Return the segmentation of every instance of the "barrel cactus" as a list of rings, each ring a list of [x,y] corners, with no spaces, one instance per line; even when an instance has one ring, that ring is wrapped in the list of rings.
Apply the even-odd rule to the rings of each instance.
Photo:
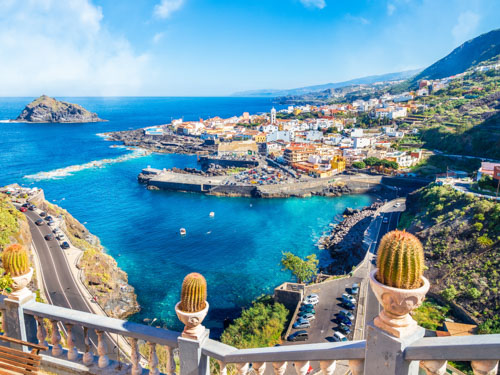
[[[189,313],[193,313],[201,311],[205,308],[206,304],[207,292],[207,286],[205,278],[201,274],[197,273],[190,273],[185,277],[182,285],[181,296],[181,300],[179,306],[179,310]]]
[[[377,265],[378,269],[376,277],[379,282],[388,286],[401,289],[415,289],[422,286],[422,279],[424,268],[424,257],[422,244],[414,235],[405,231],[394,230],[388,233],[381,240],[378,253]]]
[[[10,274],[11,277],[15,277],[19,276],[24,275],[29,272],[29,260],[28,253],[22,245],[18,244],[12,244],[5,249],[2,254],[2,258],[3,266],[7,274]]]

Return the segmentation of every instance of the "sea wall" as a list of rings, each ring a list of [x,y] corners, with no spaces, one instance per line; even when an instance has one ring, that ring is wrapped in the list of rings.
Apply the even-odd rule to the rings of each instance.
[[[204,168],[211,164],[219,165],[223,167],[250,167],[255,167],[259,165],[258,161],[254,160],[235,159],[227,158],[228,159],[222,158],[216,158],[208,156],[199,156],[199,162]]]

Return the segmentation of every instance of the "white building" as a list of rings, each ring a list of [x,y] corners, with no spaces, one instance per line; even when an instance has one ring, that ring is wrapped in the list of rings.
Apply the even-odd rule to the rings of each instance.
[[[289,130],[283,130],[281,131],[276,131],[271,133],[267,135],[266,140],[268,142],[272,142],[281,141],[289,143],[289,142],[293,142],[295,138],[294,136],[294,132]]]
[[[356,137],[354,138],[353,139],[353,147],[357,149],[362,148],[369,147],[371,144],[371,138],[363,137]]]
[[[276,109],[273,107],[271,110],[271,124],[276,124]]]
[[[351,133],[350,136],[353,138],[359,137],[363,137],[363,129],[361,128],[354,128]]]

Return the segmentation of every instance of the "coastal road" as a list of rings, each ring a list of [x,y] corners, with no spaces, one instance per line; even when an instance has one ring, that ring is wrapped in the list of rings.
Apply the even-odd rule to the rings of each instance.
[[[24,213],[28,219],[34,247],[39,259],[41,268],[41,276],[46,296],[49,304],[76,310],[93,313],[90,303],[81,293],[71,272],[65,256],[57,240],[46,241],[44,237],[47,234],[52,233],[52,229],[48,226],[45,220],[43,225],[39,226],[35,224],[35,220],[41,219],[39,215],[33,211],[28,211]],[[79,326],[75,326],[72,331],[74,335],[74,340],[75,344],[80,351],[85,351],[83,329]],[[105,339],[109,355],[116,352],[114,341],[107,335]],[[89,335],[92,346],[96,349],[97,345],[97,336],[93,330],[89,330]],[[65,327],[61,324],[61,328],[65,331]]]
[[[370,258],[374,259],[377,253],[380,241],[385,234],[390,231],[396,229],[398,224],[401,213],[405,210],[405,200],[403,198],[396,200],[400,203],[400,207],[396,207],[392,204],[388,207],[384,207],[381,212],[382,220],[375,240],[370,247],[370,252],[374,255]],[[365,328],[367,323],[373,320],[380,312],[380,306],[370,286],[368,288],[365,316]],[[369,263],[368,270],[368,276],[376,266],[373,261]],[[387,218],[387,223],[384,223],[384,218]],[[392,203],[397,203],[394,200]]]

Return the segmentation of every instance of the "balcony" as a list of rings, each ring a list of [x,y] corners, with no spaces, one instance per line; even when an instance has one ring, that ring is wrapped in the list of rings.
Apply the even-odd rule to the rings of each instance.
[[[0,296],[0,308],[3,319],[3,330],[8,337],[45,345],[50,349],[41,353],[42,359],[41,367],[43,371],[59,374],[160,374],[158,355],[158,347],[165,347],[166,358],[163,372],[172,375],[177,372],[181,375],[209,375],[211,357],[218,364],[217,373],[225,375],[229,372],[244,375],[252,372],[258,375],[269,374],[282,375],[295,372],[299,375],[306,375],[311,362],[318,363],[323,375],[330,375],[349,372],[336,370],[337,361],[347,361],[350,373],[354,375],[409,374],[445,374],[447,361],[470,361],[475,375],[497,374],[500,355],[500,335],[487,335],[427,338],[423,337],[423,328],[415,326],[409,334],[402,335],[390,333],[391,329],[381,329],[377,319],[368,325],[366,340],[332,343],[309,344],[249,349],[238,349],[208,338],[208,331],[198,322],[189,321],[183,333],[176,332],[36,302],[33,295],[25,295],[22,299],[9,296]],[[193,337],[193,326],[197,331]]]

